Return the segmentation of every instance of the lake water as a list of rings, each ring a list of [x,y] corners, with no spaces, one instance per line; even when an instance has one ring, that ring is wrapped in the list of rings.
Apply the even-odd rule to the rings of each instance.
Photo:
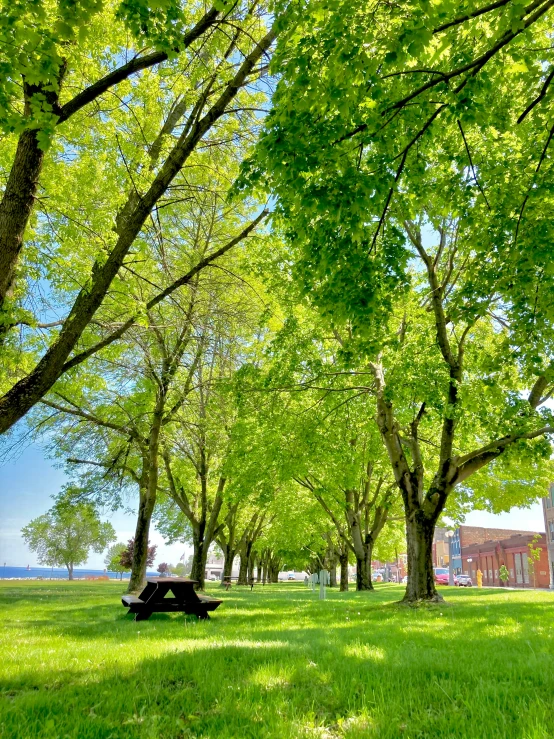
[[[0,562],[0,579],[21,578],[27,578],[68,579],[68,569],[62,568],[31,567],[28,569],[25,567],[17,567],[3,566]],[[120,578],[120,574],[104,570],[80,569],[74,568],[74,578],[84,578],[88,576],[100,576],[107,575],[111,578]],[[147,572],[147,576],[151,577],[160,575],[156,572]],[[123,579],[129,579],[131,573],[123,573]]]

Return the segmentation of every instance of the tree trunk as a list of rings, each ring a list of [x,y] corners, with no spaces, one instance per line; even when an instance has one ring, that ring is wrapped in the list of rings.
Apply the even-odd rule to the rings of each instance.
[[[245,552],[240,552],[240,561],[239,574],[237,584],[240,585],[246,585],[247,583],[248,561],[248,557]]]
[[[267,583],[268,579],[268,561],[267,552],[263,554],[262,569],[262,584],[264,585]]]
[[[38,129],[27,129],[20,134],[10,172],[0,204],[0,314],[5,305],[5,301],[11,291],[15,276],[28,220],[35,203],[36,192],[45,154],[44,150],[39,147]],[[60,89],[66,70],[66,65],[64,61],[58,70],[57,85],[50,85],[45,87],[41,84],[35,85],[23,80],[24,104],[25,115],[30,116],[33,102],[40,98],[52,109],[57,108]],[[8,323],[0,328],[0,335],[6,331]]]
[[[364,552],[363,557],[356,557],[357,566],[356,573],[356,586],[357,591],[369,591],[374,590],[371,575],[371,565],[372,551],[373,547],[370,543],[366,543],[364,547],[365,551]]]
[[[415,515],[407,515],[406,522],[408,582],[403,602],[412,603],[423,601],[432,602],[440,602],[444,599],[436,592],[432,558],[432,550],[435,522],[425,517],[419,510]]]
[[[232,571],[233,563],[235,556],[235,551],[230,548],[231,547],[226,547],[224,551],[223,580],[232,576]]]
[[[339,554],[340,570],[340,592],[344,592],[348,591],[349,586],[348,579],[348,554]]]
[[[329,573],[330,573],[329,580],[329,587],[336,587],[337,585],[336,568],[336,559],[334,559],[330,562],[330,566]]]
[[[251,553],[248,563],[248,582],[249,584],[255,580],[254,571],[256,563],[256,553]]]
[[[68,579],[70,580],[74,580],[73,565],[72,563],[67,565],[68,573]]]
[[[148,445],[142,454],[142,464],[143,472],[138,515],[133,554],[132,570],[129,587],[129,592],[134,592],[143,588],[146,583],[146,572],[148,553],[149,529],[157,495],[159,471],[159,439],[165,401],[165,393],[160,393],[157,397],[148,439]]]
[[[272,583],[278,583],[278,578],[281,562],[278,558],[275,558],[269,555],[268,560],[268,571],[269,581]]]
[[[207,549],[210,544],[205,542],[204,533],[204,526],[202,526],[193,531],[193,556],[191,572],[191,579],[198,581],[197,589],[203,590],[205,585],[205,565],[207,558]]]
[[[155,499],[148,495],[148,489],[140,490],[139,507],[134,541],[133,560],[131,574],[128,588],[128,592],[132,593],[140,591],[144,587],[146,579],[146,572],[148,553],[149,530],[155,502]]]
[[[19,138],[13,163],[0,206],[0,309],[12,286],[23,242],[23,238],[29,217],[34,204],[38,181],[45,153],[38,147],[37,130],[24,130]]]
[[[261,557],[262,556],[259,556],[257,561],[256,572],[256,580],[259,584],[262,580],[262,569],[263,561]]]

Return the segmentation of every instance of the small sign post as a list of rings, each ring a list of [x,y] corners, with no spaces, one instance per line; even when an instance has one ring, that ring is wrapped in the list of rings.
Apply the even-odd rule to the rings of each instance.
[[[320,583],[319,597],[320,601],[325,599],[325,587],[328,581],[329,574],[327,570],[321,570],[319,573],[319,585]]]

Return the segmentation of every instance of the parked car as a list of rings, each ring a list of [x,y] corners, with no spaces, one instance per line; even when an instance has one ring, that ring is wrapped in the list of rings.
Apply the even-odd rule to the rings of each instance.
[[[455,581],[455,585],[462,587],[472,587],[473,584],[470,576],[465,574],[461,574],[456,576]]]
[[[289,572],[287,578],[289,580],[294,580],[296,579],[295,572]]]
[[[449,572],[448,568],[434,568],[435,580],[436,583],[442,585],[449,585]],[[457,585],[456,575],[454,578],[454,584]]]

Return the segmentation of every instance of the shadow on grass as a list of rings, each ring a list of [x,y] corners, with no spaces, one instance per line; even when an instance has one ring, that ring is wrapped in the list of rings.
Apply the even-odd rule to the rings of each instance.
[[[502,591],[444,591],[452,606],[412,612],[394,605],[404,590],[396,586],[381,586],[374,592],[341,594],[331,591],[323,602],[306,589],[229,593],[209,623],[170,614],[154,614],[149,621],[135,623],[118,601],[121,593],[112,585],[109,590],[84,586],[80,592],[67,590],[41,602],[46,592],[38,588],[35,598],[20,598],[18,621],[7,620],[8,643],[18,644],[22,657],[0,682],[3,703],[0,736],[30,738],[75,737],[81,739],[224,737],[278,739],[308,736],[329,737],[431,738],[435,737],[545,739],[551,736],[551,697],[554,691],[554,634],[549,618],[554,598]],[[52,667],[49,662],[49,646],[59,649]]]
[[[3,721],[9,736],[42,737],[211,737],[290,737],[309,736],[398,737],[404,735],[412,737],[525,737],[529,719],[546,728],[550,723],[551,667],[547,681],[548,656],[533,653],[514,635],[496,639],[473,635],[466,653],[446,634],[427,631],[422,641],[407,637],[405,619],[373,621],[367,629],[367,622],[334,624],[326,632],[320,628],[307,636],[303,628],[267,628],[266,623],[232,639],[205,623],[186,644],[178,643],[169,655],[136,658],[133,646],[128,646],[129,667],[121,663],[94,673],[83,665],[71,670],[59,670],[46,681],[31,665],[15,679],[0,682],[0,689],[7,703]],[[174,617],[157,617],[157,625],[164,625]],[[328,733],[314,733],[319,726]]]

